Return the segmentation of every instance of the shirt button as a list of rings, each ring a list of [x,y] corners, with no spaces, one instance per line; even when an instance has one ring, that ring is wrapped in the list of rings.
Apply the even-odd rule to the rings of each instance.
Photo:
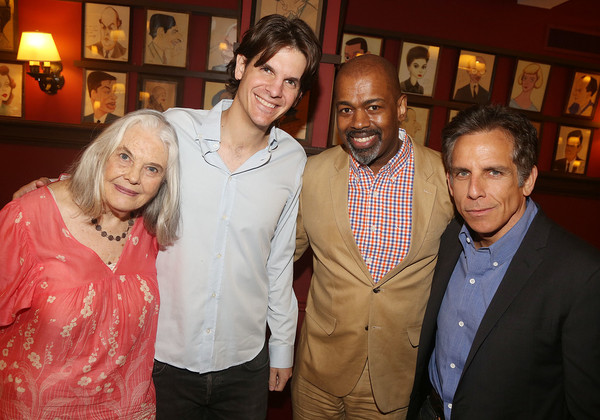
[[[450,366],[453,370],[456,366],[454,363],[451,363]]]
[[[464,322],[463,321],[459,321],[458,325],[461,327],[464,327]]]
[[[221,254],[219,252],[216,256],[217,258],[221,258]]]
[[[499,265],[498,262],[493,262],[493,266],[496,267]]]
[[[372,195],[374,198],[378,198],[379,194],[378,192],[373,192]]]
[[[210,334],[211,333],[211,329],[209,327],[206,331],[207,334]]]
[[[377,231],[377,229],[375,225],[372,225],[370,229],[371,229],[371,233],[372,231],[373,233]]]
[[[468,237],[467,236],[466,241],[467,243],[471,243],[471,239]]]
[[[475,284],[475,279],[473,278],[472,277],[469,281],[469,282],[471,285]]]
[[[216,293],[212,293],[211,297],[212,295],[212,298],[214,298],[216,297]]]
[[[452,409],[452,403],[450,403],[446,405],[449,407],[447,408]]]

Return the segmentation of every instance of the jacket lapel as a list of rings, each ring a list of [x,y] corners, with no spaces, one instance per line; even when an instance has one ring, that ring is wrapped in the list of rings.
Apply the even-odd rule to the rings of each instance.
[[[355,240],[349,220],[348,207],[348,191],[349,169],[349,155],[340,147],[341,152],[334,163],[335,169],[334,173],[329,182],[330,193],[333,201],[333,206],[334,216],[339,233],[343,240],[349,253],[363,273],[365,282],[370,285],[374,284],[372,277],[361,255]]]
[[[506,311],[512,302],[526,284],[533,273],[543,260],[538,250],[546,246],[549,233],[549,226],[540,209],[535,217],[511,262],[483,318],[476,334],[464,367],[462,375],[464,376],[477,352],[491,331]]]
[[[434,209],[436,194],[438,195],[437,186],[429,181],[433,173],[433,168],[430,160],[425,157],[423,152],[419,147],[413,146],[414,160],[414,173],[412,203],[412,216],[410,245],[409,251],[403,261],[387,273],[378,284],[383,284],[388,281],[400,272],[406,267],[413,263],[419,253],[421,244],[423,244]]]

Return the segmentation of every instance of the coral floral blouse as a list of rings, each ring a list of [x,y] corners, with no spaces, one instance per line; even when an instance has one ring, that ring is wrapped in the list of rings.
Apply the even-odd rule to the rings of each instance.
[[[142,220],[138,219],[127,237],[121,257],[113,271],[90,249],[71,237],[50,191],[46,186],[10,203],[0,213],[0,419],[140,419],[155,418],[155,395],[151,378],[159,303],[155,264],[158,248],[156,240],[144,229]]]

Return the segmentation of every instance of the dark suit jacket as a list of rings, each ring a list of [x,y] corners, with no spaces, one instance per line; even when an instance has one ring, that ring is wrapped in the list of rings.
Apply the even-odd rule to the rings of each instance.
[[[111,113],[108,113],[105,120],[105,124],[108,124],[118,119],[120,117],[116,115]],[[94,113],[86,115],[82,118],[82,122],[88,123],[86,122],[92,123],[96,122],[94,118]]]
[[[127,51],[127,48],[123,46],[118,42],[116,42],[111,56],[107,59],[123,59]],[[88,50],[94,51],[93,47],[96,47],[97,54],[104,58],[104,53],[103,46],[101,40],[91,46],[87,46]]]
[[[489,91],[484,88],[479,84],[476,97],[474,98],[472,94],[470,84],[467,84],[457,90],[453,100],[459,101],[475,103],[482,104],[487,104],[489,101]]]
[[[517,420],[600,419],[600,252],[550,221],[540,210],[534,219],[487,310],[476,334],[454,397],[451,419],[468,420]],[[451,275],[461,251],[458,235],[460,224],[453,220],[442,236],[439,255],[422,329],[417,361],[417,369],[408,418],[414,419],[431,386],[429,380],[427,368],[435,343],[437,316]]]
[[[563,159],[558,159],[553,162],[552,167],[552,171],[565,172],[567,172],[567,159],[565,158],[561,158]],[[583,164],[584,160],[579,158],[580,157],[576,157],[576,161],[582,162],[580,163],[579,169],[575,172],[571,172],[574,173],[578,173],[583,174],[584,172],[584,168]]]

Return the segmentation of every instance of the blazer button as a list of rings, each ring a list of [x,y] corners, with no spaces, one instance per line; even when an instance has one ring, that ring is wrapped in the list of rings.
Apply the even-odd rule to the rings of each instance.
[[[373,291],[374,293],[378,293],[380,292],[380,288],[378,287],[376,288],[374,288]]]
[[[369,327],[367,326],[369,325],[365,326],[365,331],[368,331]]]

